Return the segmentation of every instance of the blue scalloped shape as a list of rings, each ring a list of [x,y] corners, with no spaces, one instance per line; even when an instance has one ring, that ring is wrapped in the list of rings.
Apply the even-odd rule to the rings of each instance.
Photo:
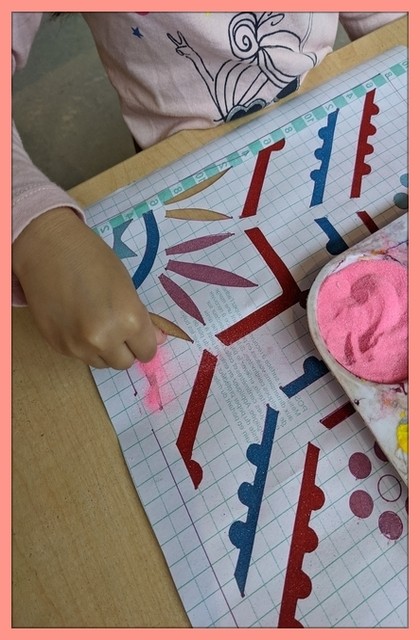
[[[255,538],[256,530],[267,474],[279,412],[275,410],[267,404],[267,408],[261,444],[254,443],[249,446],[246,454],[249,461],[257,467],[253,484],[245,482],[240,485],[238,491],[239,500],[249,508],[246,521],[234,521],[229,530],[229,536],[231,543],[240,550],[234,574],[240,592],[243,597]]]
[[[313,170],[310,174],[311,179],[314,181],[314,186],[310,205],[311,207],[322,203],[323,199],[326,181],[332,149],[335,130],[339,109],[328,115],[326,126],[319,129],[318,134],[319,138],[323,141],[323,145],[315,150],[314,155],[321,163],[319,169]]]

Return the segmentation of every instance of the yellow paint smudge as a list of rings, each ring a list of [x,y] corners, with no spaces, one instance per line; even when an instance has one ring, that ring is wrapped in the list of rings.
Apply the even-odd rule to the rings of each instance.
[[[397,442],[399,447],[404,453],[408,454],[408,424],[406,412],[402,412],[400,417],[400,421],[397,427],[396,432]]]

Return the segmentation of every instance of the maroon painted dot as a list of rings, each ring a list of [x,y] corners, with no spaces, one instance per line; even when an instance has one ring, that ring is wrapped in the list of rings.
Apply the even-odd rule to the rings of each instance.
[[[378,526],[381,533],[387,538],[391,540],[397,540],[401,536],[403,529],[403,524],[399,516],[395,513],[391,511],[387,511],[379,515]]]
[[[375,440],[374,447],[374,452],[378,458],[379,459],[385,462],[389,460],[388,459],[376,441]]]
[[[382,499],[388,502],[394,502],[398,500],[401,496],[402,492],[402,488],[401,483],[397,477],[391,474],[385,474],[379,478],[377,485],[378,492]]]
[[[359,479],[363,479],[369,476],[371,471],[372,467],[370,460],[367,455],[361,452],[357,452],[352,454],[349,460],[348,464],[350,471],[355,478]]]
[[[366,518],[370,516],[373,510],[373,501],[370,495],[366,492],[362,490],[356,490],[350,495],[349,504],[351,510],[353,514],[357,517],[362,518]]]

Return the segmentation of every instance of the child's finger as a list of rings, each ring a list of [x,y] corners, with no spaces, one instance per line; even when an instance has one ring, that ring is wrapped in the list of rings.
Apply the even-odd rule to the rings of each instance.
[[[155,326],[154,329],[155,329],[156,341],[158,346],[162,345],[166,340],[167,339],[167,335],[159,328]]]

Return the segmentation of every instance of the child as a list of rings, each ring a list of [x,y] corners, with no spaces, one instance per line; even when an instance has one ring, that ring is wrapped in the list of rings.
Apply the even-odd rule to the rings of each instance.
[[[180,130],[212,127],[261,109],[298,89],[306,74],[333,49],[339,18],[352,40],[402,15],[394,13],[248,13],[91,13],[83,14],[93,34],[101,59],[120,98],[123,116],[137,144],[143,149]],[[115,254],[84,222],[83,210],[58,186],[52,183],[31,163],[13,124],[13,302],[17,305],[28,304],[38,327],[48,342],[63,354],[77,357],[93,367],[129,368],[136,359],[147,363],[165,337],[153,324],[133,285],[128,272]],[[24,66],[42,17],[39,13],[13,13],[13,72]]]

